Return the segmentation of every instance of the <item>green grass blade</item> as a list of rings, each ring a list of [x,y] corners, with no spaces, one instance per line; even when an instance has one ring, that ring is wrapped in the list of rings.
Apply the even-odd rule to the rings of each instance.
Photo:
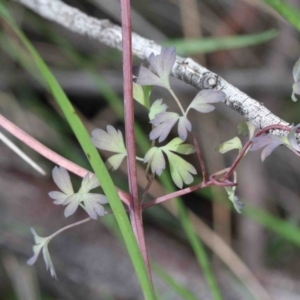
[[[259,208],[251,207],[246,206],[243,211],[244,215],[277,234],[279,236],[291,242],[299,247],[300,245],[300,228],[297,226],[287,221],[281,219]]]
[[[30,42],[10,16],[4,5],[0,3],[0,15],[15,32],[33,58],[42,76],[46,82],[50,90],[65,116],[97,176],[108,199],[119,226],[131,259],[144,294],[145,299],[155,299],[154,292],[144,263],[129,221],[123,206],[118,196],[116,189],[110,176],[98,152],[91,142],[90,136],[80,120],[66,95],[49,69]]]
[[[123,114],[122,107],[123,105],[118,96],[101,77],[94,69],[92,64],[88,63],[66,40],[62,40],[61,38],[56,36],[52,36],[57,44],[62,45],[62,49],[66,55],[71,58],[73,63],[79,65],[81,69],[87,70],[92,77],[99,88],[99,92],[103,94],[105,98],[108,103],[115,111],[120,118],[123,119]],[[182,296],[182,299],[193,300],[197,299],[192,293],[185,288],[180,285],[172,278],[160,268],[155,264],[151,264],[152,269],[177,293]],[[136,130],[137,142],[141,150],[145,153],[149,149],[150,145],[149,139],[145,134],[141,127],[137,123]],[[169,180],[169,184],[173,185],[172,184]]]
[[[176,47],[176,50],[179,55],[190,55],[202,53],[208,53],[221,50],[228,50],[257,45],[268,41],[272,39],[277,36],[278,32],[273,29],[261,33],[248,35],[234,36],[225,37],[217,38],[204,38],[193,40],[174,39],[167,42],[167,45],[172,45]]]
[[[155,273],[159,275],[161,279],[163,279],[176,293],[182,297],[182,299],[189,300],[197,300],[197,297],[194,295],[187,289],[181,285],[177,282],[161,268],[156,264],[151,264],[152,269],[156,272]]]
[[[124,108],[123,102],[117,94],[101,76],[97,70],[95,70],[94,63],[89,61],[80,54],[67,40],[60,37],[47,30],[46,34],[57,44],[61,46],[61,49],[66,56],[76,65],[81,69],[87,71],[88,73],[94,81],[99,91],[99,94],[102,94],[109,105],[115,112],[120,119],[124,121],[124,113],[123,106]],[[144,154],[148,151],[151,146],[149,139],[144,132],[145,131],[139,124],[135,124],[135,131],[137,143],[140,149]]]
[[[300,10],[285,4],[285,2],[281,0],[263,0],[267,5],[271,7],[276,11],[285,19],[299,31],[300,31]]]
[[[197,259],[199,264],[202,268],[203,273],[209,286],[214,300],[222,300],[222,296],[211,268],[210,264],[209,259],[202,243],[197,236],[188,217],[187,209],[181,200],[176,201],[178,209],[179,215],[182,225],[186,233],[188,240],[192,247]]]
[[[263,227],[271,231],[280,237],[287,240],[292,243],[296,246],[300,246],[300,227],[291,222],[287,220],[284,220],[262,209],[248,204],[250,202],[245,199],[241,201],[246,204],[244,208],[243,208],[241,216],[243,216],[248,218],[259,224]],[[212,199],[208,188],[204,190],[198,191],[199,195],[208,199]],[[232,205],[229,207],[236,213]]]

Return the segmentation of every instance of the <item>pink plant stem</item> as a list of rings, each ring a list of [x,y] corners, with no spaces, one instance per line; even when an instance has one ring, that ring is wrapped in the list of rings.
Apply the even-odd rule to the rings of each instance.
[[[58,154],[45,146],[41,143],[29,135],[17,126],[8,120],[2,115],[0,113],[0,126],[2,127],[15,137],[44,157],[56,164],[63,167],[69,171],[83,178],[89,171],[83,168],[63,157]],[[251,140],[244,145],[243,149],[237,157],[232,166],[228,170],[226,174],[222,178],[222,182],[217,181],[211,176],[210,180],[197,185],[180,190],[155,199],[143,205],[142,209],[144,209],[171,199],[177,197],[184,195],[199,189],[214,185],[223,186],[231,186],[236,184],[226,181],[235,169],[247,149],[251,144]],[[290,130],[290,128],[285,126],[279,125],[272,125],[265,128],[258,132],[255,136],[258,136],[271,129],[276,129]],[[130,197],[127,193],[122,190],[118,189],[118,194],[121,200],[130,208]]]
[[[123,59],[124,101],[124,111],[125,129],[127,153],[128,179],[130,195],[130,216],[132,227],[147,268],[150,279],[151,277],[150,265],[149,263],[145,240],[143,225],[141,204],[139,200],[136,161],[136,152],[134,128],[134,111],[132,79],[132,58],[131,21],[130,8],[131,10],[130,0],[121,0],[122,37]]]
[[[219,182],[213,179],[211,179],[205,182],[202,182],[198,184],[181,190],[159,197],[144,204],[142,207],[144,209],[148,208],[152,206],[166,201],[195,191],[201,189],[214,185],[217,186],[234,186],[237,184],[229,181],[223,182]]]
[[[58,154],[45,146],[41,143],[29,135],[17,126],[8,120],[0,114],[0,126],[2,127],[15,137],[31,148],[38,153],[54,163],[83,178],[89,171],[83,168],[63,157]],[[216,184],[211,181],[207,181],[209,182],[199,184],[164,196],[158,198],[151,201],[144,205],[143,204],[143,209],[163,202],[182,195],[187,194],[196,190],[199,189],[210,186]],[[118,190],[119,196],[124,203],[130,208],[130,196],[125,192],[119,189]],[[227,185],[224,182],[223,185]]]
[[[239,163],[243,157],[248,148],[251,146],[252,142],[250,139],[243,147],[239,154],[236,158],[234,162],[227,172],[223,177],[220,178],[223,180],[227,180],[231,175],[234,171]],[[276,129],[284,130],[289,131],[291,130],[291,128],[287,126],[283,125],[275,124],[277,125],[270,125],[258,131],[255,135],[255,137],[257,137],[269,131]]]
[[[63,157],[58,154],[45,146],[41,143],[29,135],[17,126],[8,120],[2,115],[0,113],[0,126],[2,127],[15,137],[34,150],[49,160],[58,165],[63,167],[69,171],[83,178],[87,173],[92,173],[84,168],[83,168]],[[121,200],[129,207],[129,195],[122,190],[118,189],[118,194]]]
[[[89,171],[68,160],[45,146],[41,143],[29,135],[17,126],[8,120],[2,115],[0,113],[0,126],[2,127],[15,137],[31,148],[38,153],[54,163],[63,167],[69,171],[83,178]],[[141,208],[142,210],[169,200],[173,198],[181,196],[197,190],[203,188],[213,185],[231,186],[232,184],[224,182],[223,183],[211,181],[203,182],[197,185],[183,189],[155,199],[143,205]],[[118,190],[118,194],[121,200],[130,208],[130,196],[125,192],[119,189]]]
[[[157,198],[148,202],[143,205],[143,209],[145,209],[157,204],[164,202],[173,198],[175,198],[192,192],[212,185],[212,182],[207,182],[205,183],[203,182],[194,186],[183,189]]]
[[[193,133],[191,133],[192,139],[193,139],[193,143],[195,147],[197,156],[198,158],[202,173],[203,181],[206,182],[208,181],[208,175],[205,166],[202,154],[201,153],[198,143]]]

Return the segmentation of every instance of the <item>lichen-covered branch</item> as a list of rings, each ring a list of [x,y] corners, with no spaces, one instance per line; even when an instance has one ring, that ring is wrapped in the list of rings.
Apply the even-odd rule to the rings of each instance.
[[[262,104],[257,101],[230,84],[222,78],[189,58],[183,58],[178,56],[172,71],[172,75],[199,89],[208,88],[213,88],[225,92],[226,96],[225,104],[252,122],[257,128],[263,128],[270,125],[277,124],[288,126],[289,124],[275,115]],[[107,20],[100,20],[89,16],[77,9],[66,4],[59,0],[16,0],[46,19],[53,21],[76,33],[87,36],[111,47],[122,50],[122,37],[121,28]],[[142,59],[146,59],[151,53],[160,54],[161,46],[152,41],[142,37],[134,32],[132,35],[132,50],[134,55]],[[286,134],[282,131],[278,130],[271,133],[275,134]]]

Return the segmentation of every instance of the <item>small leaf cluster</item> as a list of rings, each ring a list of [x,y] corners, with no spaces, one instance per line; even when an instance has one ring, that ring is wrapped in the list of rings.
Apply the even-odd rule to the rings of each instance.
[[[107,127],[107,131],[100,129],[94,129],[92,132],[92,141],[95,146],[99,149],[109,151],[115,153],[107,160],[106,165],[109,169],[117,170],[125,157],[127,156],[127,151],[124,142],[123,136],[121,130],[116,130],[113,126],[109,125]]]
[[[65,217],[69,217],[70,215],[74,214],[77,209],[79,205],[85,210],[92,219],[97,219],[98,216],[102,216],[105,214],[105,210],[102,205],[108,203],[107,197],[101,194],[91,193],[90,194],[90,190],[100,186],[98,179],[95,175],[87,174],[83,179],[79,191],[75,194],[70,178],[69,173],[62,167],[55,167],[52,172],[53,179],[56,184],[60,189],[62,191],[53,191],[49,193],[49,197],[54,200],[54,204],[61,205],[67,205],[64,213]]]
[[[171,175],[174,182],[179,188],[182,188],[183,183],[188,184],[192,183],[193,179],[192,174],[196,174],[196,169],[190,164],[175,153],[186,155],[194,153],[194,146],[189,144],[184,144],[180,138],[175,138],[164,146],[150,148],[143,158],[143,162],[149,164],[152,173],[160,176],[166,167],[166,161],[163,153],[167,156],[170,166]],[[114,170],[116,170],[120,165],[122,161],[126,156],[126,150],[122,133],[111,126],[107,126],[107,132],[100,129],[95,129],[92,133],[92,140],[95,146],[99,149],[117,153],[113,155],[107,160],[106,165]],[[110,135],[110,143],[100,143],[103,137],[105,137]],[[108,132],[113,133],[111,136]],[[118,134],[114,133],[118,132]]]
[[[149,149],[144,158],[144,162],[150,164],[152,173],[155,173],[160,176],[166,165],[165,159],[163,153],[167,156],[169,163],[171,176],[173,181],[177,187],[181,188],[183,187],[183,183],[187,184],[191,184],[193,182],[193,178],[192,174],[197,174],[196,169],[190,163],[186,161],[177,154],[189,155],[195,152],[194,147],[189,144],[183,144],[183,141],[177,137],[164,146],[160,147],[153,147]]]
[[[280,145],[284,145],[290,149],[295,152],[300,152],[300,148],[298,144],[298,140],[296,134],[297,130],[300,128],[300,124],[296,125],[298,126],[292,126],[292,127],[290,131],[287,135],[288,136],[278,136],[267,134],[266,133],[261,135],[257,137],[252,138],[252,144],[250,150],[250,151],[254,151],[262,148],[261,159],[263,162],[266,158],[268,156]]]
[[[148,60],[150,65],[149,69],[141,65],[136,81],[137,85],[134,85],[134,89],[140,90],[142,85],[144,90],[146,87],[159,86],[168,90],[178,105],[181,113],[168,111],[168,107],[163,101],[163,99],[157,99],[149,107],[149,93],[144,101],[139,98],[134,98],[141,104],[146,103],[145,108],[149,110],[149,118],[152,129],[149,135],[149,139],[153,141],[164,142],[169,135],[173,127],[177,124],[177,130],[179,138],[176,138],[164,146],[159,146],[153,147],[145,154],[144,162],[149,163],[151,167],[151,171],[159,176],[165,168],[165,161],[164,154],[168,159],[172,178],[177,187],[182,188],[183,183],[188,184],[192,183],[196,170],[193,166],[177,154],[187,155],[195,152],[194,148],[190,145],[182,143],[187,139],[188,132],[192,132],[192,125],[188,118],[188,112],[192,109],[202,113],[207,113],[213,111],[215,107],[212,104],[225,100],[225,95],[222,91],[208,90],[203,90],[198,93],[185,110],[171,88],[169,79],[176,60],[176,53],[174,47],[166,48],[162,47],[161,53],[157,55],[151,54]],[[142,94],[134,91],[134,95],[140,95]]]
[[[133,98],[147,109],[150,123],[152,127],[149,138],[152,142],[152,146],[145,154],[143,158],[136,158],[147,164],[146,171],[150,170],[152,174],[160,176],[165,169],[168,161],[172,179],[175,185],[181,189],[184,184],[188,185],[192,183],[197,172],[195,167],[180,156],[196,153],[193,145],[184,143],[192,129],[192,125],[188,118],[188,114],[191,109],[201,113],[209,113],[215,109],[214,104],[225,100],[225,95],[222,91],[208,90],[202,90],[197,94],[185,110],[171,88],[169,78],[176,60],[175,47],[162,48],[159,55],[150,54],[149,60],[150,68],[140,67],[138,76],[133,84]],[[109,203],[104,195],[89,192],[93,189],[100,186],[97,177],[91,174],[86,174],[81,183],[80,189],[75,193],[68,171],[62,167],[55,167],[52,172],[53,179],[60,191],[50,191],[49,196],[54,200],[54,204],[66,206],[64,213],[66,218],[75,213],[80,205],[93,220],[106,214],[103,205]],[[99,129],[93,130],[91,139],[94,145],[99,149],[113,153],[106,162],[107,167],[114,170],[119,168],[127,153],[122,132],[109,124],[105,130]],[[48,245],[51,239],[62,230],[48,237],[41,237],[32,229],[35,242],[33,247],[34,255],[28,260],[28,264],[34,264],[42,251],[44,260],[52,276],[56,278],[56,274],[48,249]],[[167,88],[179,107],[179,113],[168,111],[168,107],[161,98],[151,102],[150,98],[153,85]],[[177,124],[178,136],[164,145],[156,145],[166,140],[175,124]]]
[[[48,245],[50,241],[54,236],[52,235],[48,237],[41,237],[37,234],[33,228],[31,228],[31,231],[33,235],[35,244],[33,248],[34,255],[27,261],[27,264],[32,265],[35,263],[41,251],[42,251],[44,260],[46,265],[46,269],[50,271],[51,276],[57,279],[57,276],[50,255],[48,248]]]
[[[150,109],[150,122],[154,127],[150,133],[150,140],[154,140],[158,139],[158,142],[162,142],[166,139],[174,125],[178,122],[178,135],[182,141],[186,140],[188,132],[191,132],[192,128],[192,124],[188,119],[188,114],[191,108],[201,113],[208,113],[214,110],[215,106],[211,105],[225,100],[225,94],[221,91],[217,91],[210,89],[200,91],[191,102],[187,109],[185,111],[172,90],[170,86],[169,78],[176,59],[175,47],[166,48],[162,47],[160,55],[151,54],[148,60],[150,65],[149,69],[142,66],[140,67],[138,76],[136,80],[136,84],[143,86],[152,86],[154,85],[163,87],[167,89],[175,99],[181,111],[181,115],[175,112],[167,112],[167,106],[162,103],[162,99],[159,99],[159,106],[157,100],[153,103]],[[135,98],[140,104],[149,103],[148,99],[143,101],[139,98]],[[138,95],[138,92],[133,93]],[[145,105],[146,108],[149,108]]]
[[[225,142],[218,146],[217,150],[221,153],[223,154],[233,150],[238,150],[239,152],[243,149],[242,143],[239,137],[235,137]],[[235,194],[236,190],[236,186],[231,186],[233,187],[225,187],[225,189],[227,193],[228,199],[233,203],[234,207],[238,213],[241,213],[242,209],[244,205]],[[255,126],[250,122],[241,122],[238,126],[238,133],[242,135],[247,135],[249,136],[249,140],[251,140],[254,135],[255,131]],[[234,181],[236,184],[237,180],[237,175],[235,171],[234,173]]]
[[[158,139],[158,143],[164,141],[168,136],[171,130],[178,121],[178,134],[182,141],[186,141],[188,133],[192,131],[192,125],[187,116],[191,108],[199,112],[203,113],[207,113],[213,111],[215,107],[211,104],[222,101],[224,98],[224,93],[220,91],[202,90],[195,97],[190,104],[185,112],[181,115],[175,112],[167,112],[167,106],[162,103],[162,99],[156,100],[150,108],[150,113],[153,109],[152,108],[156,103],[156,101],[160,101],[161,105],[164,109],[160,111],[156,112],[156,114],[152,113],[152,117],[154,114],[154,117],[150,118],[150,122],[154,127],[150,133],[150,140],[154,140]]]
[[[86,175],[83,179],[79,191],[75,194],[69,173],[62,167],[54,167],[52,174],[54,181],[61,191],[55,191],[49,192],[49,197],[53,199],[55,205],[66,205],[64,212],[65,217],[68,217],[74,213],[80,205],[87,213],[91,219],[97,219],[97,217],[105,215],[105,210],[103,205],[109,203],[105,195],[94,193],[90,193],[90,190],[100,186],[99,182],[96,176],[88,173]],[[33,265],[36,261],[41,251],[42,251],[47,270],[49,269],[52,277],[57,278],[55,270],[49,253],[48,246],[50,240],[58,234],[61,230],[47,237],[40,237],[32,227],[31,231],[34,237],[35,244],[33,248],[34,255],[26,262],[30,265]]]
[[[254,151],[262,149],[261,156],[261,160],[264,161],[279,145],[284,145],[290,149],[294,152],[299,153],[300,149],[296,132],[300,128],[300,124],[293,126],[289,132],[286,136],[278,136],[270,134],[264,133],[254,137],[256,127],[250,122],[243,122],[238,125],[238,130],[239,134],[249,134],[249,141],[251,142],[251,146],[247,150]],[[235,149],[241,151],[243,147],[241,141],[239,137],[234,137],[234,138],[223,143],[218,147],[218,151],[223,154],[227,152]],[[242,204],[235,195],[235,191],[236,187],[225,187],[229,198],[233,203],[237,211],[240,212],[242,207]],[[248,153],[245,151],[244,156]]]
[[[200,91],[191,102],[186,110],[184,110],[179,100],[176,96],[171,88],[169,78],[176,60],[176,53],[174,47],[166,48],[162,47],[161,53],[157,55],[151,54],[148,59],[149,63],[149,68],[142,66],[139,69],[138,75],[133,84],[133,98],[148,110],[149,123],[153,126],[148,138],[154,143],[142,159],[144,163],[148,163],[147,170],[150,169],[152,173],[160,176],[166,167],[166,157],[169,163],[171,176],[173,181],[178,188],[182,188],[184,184],[191,184],[193,181],[193,176],[197,173],[195,167],[178,155],[187,155],[195,152],[194,147],[188,144],[184,144],[188,134],[192,129],[192,125],[188,118],[188,113],[192,109],[202,113],[207,113],[213,111],[215,107],[212,105],[225,99],[225,95],[222,91],[206,90]],[[109,125],[106,131],[99,129],[95,129],[92,133],[92,141],[97,148],[115,153],[106,162],[107,166],[115,170],[119,167],[121,163],[127,154],[122,133]],[[178,105],[181,113],[167,111],[168,107],[163,101],[163,99],[158,99],[150,103],[150,97],[153,86],[159,86],[168,90]],[[172,140],[164,146],[155,146],[155,140],[160,143],[166,140],[175,124],[177,124],[178,137]]]

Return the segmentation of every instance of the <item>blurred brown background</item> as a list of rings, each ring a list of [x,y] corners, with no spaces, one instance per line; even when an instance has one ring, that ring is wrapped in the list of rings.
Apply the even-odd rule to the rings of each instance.
[[[44,178],[34,171],[1,142],[0,149],[0,299],[116,299],[125,300],[142,298],[136,278],[124,247],[111,231],[113,218],[109,215],[106,222],[91,222],[61,234],[52,241],[49,248],[59,279],[54,281],[46,271],[41,256],[34,267],[28,267],[25,262],[32,254],[33,241],[29,228],[34,227],[41,236],[47,236],[61,227],[86,217],[82,211],[67,219],[63,218],[63,209],[53,204],[47,193],[56,188],[51,178],[52,163],[41,157],[5,132],[0,130],[48,172]],[[246,212],[240,215],[233,210],[223,190],[215,188],[202,195],[195,194],[184,197],[185,202],[203,223],[194,222],[199,234],[206,245],[225,300],[262,299],[251,276],[255,277],[270,295],[270,299],[287,300],[299,299],[300,264],[298,259],[300,241],[296,238],[300,212],[299,199],[300,161],[287,149],[283,147],[275,151],[262,165],[259,152],[249,153],[238,169],[238,195],[246,206]],[[292,68],[300,53],[299,33],[260,1],[197,0],[165,0],[141,1],[133,0],[132,5],[133,30],[143,36],[163,44],[170,39],[179,38],[185,39],[258,33],[273,28],[279,29],[278,37],[259,45],[232,50],[193,54],[194,59],[262,103],[275,114],[290,123],[299,124],[299,103],[293,103],[290,97],[293,83]],[[6,1],[11,13],[44,59],[79,112],[90,131],[96,127],[104,129],[108,123],[123,130],[123,124],[115,109],[122,96],[122,68],[121,53],[96,42],[75,34],[36,15],[16,2]],[[28,133],[55,151],[81,165],[88,168],[87,162],[69,127],[41,82],[32,60],[6,23],[0,20],[0,112]],[[160,265],[166,272],[192,291],[201,299],[211,299],[211,295],[176,217],[172,216],[172,204],[167,207],[153,208],[145,212],[145,231],[151,259]],[[195,133],[200,142],[210,174],[230,165],[235,154],[220,155],[216,150],[217,145],[237,135],[236,126],[243,118],[220,103],[214,113],[206,115],[191,114]],[[120,3],[116,0],[64,1],[97,18],[107,18],[116,23],[120,24]],[[173,78],[173,87],[186,107],[198,91]],[[160,299],[180,299],[156,273],[155,283]],[[170,96],[161,89],[155,88],[151,100],[163,97],[171,110],[173,106]],[[137,121],[148,131],[147,113],[137,104]],[[126,190],[126,174],[121,170],[112,174],[116,184]],[[160,195],[164,190],[157,184],[152,189],[152,194]],[[300,9],[299,1],[285,1]],[[289,237],[289,225],[295,229],[293,237]],[[234,252],[240,257],[241,261],[235,260]],[[261,209],[269,215],[260,215]],[[142,63],[135,58],[135,65]]]

